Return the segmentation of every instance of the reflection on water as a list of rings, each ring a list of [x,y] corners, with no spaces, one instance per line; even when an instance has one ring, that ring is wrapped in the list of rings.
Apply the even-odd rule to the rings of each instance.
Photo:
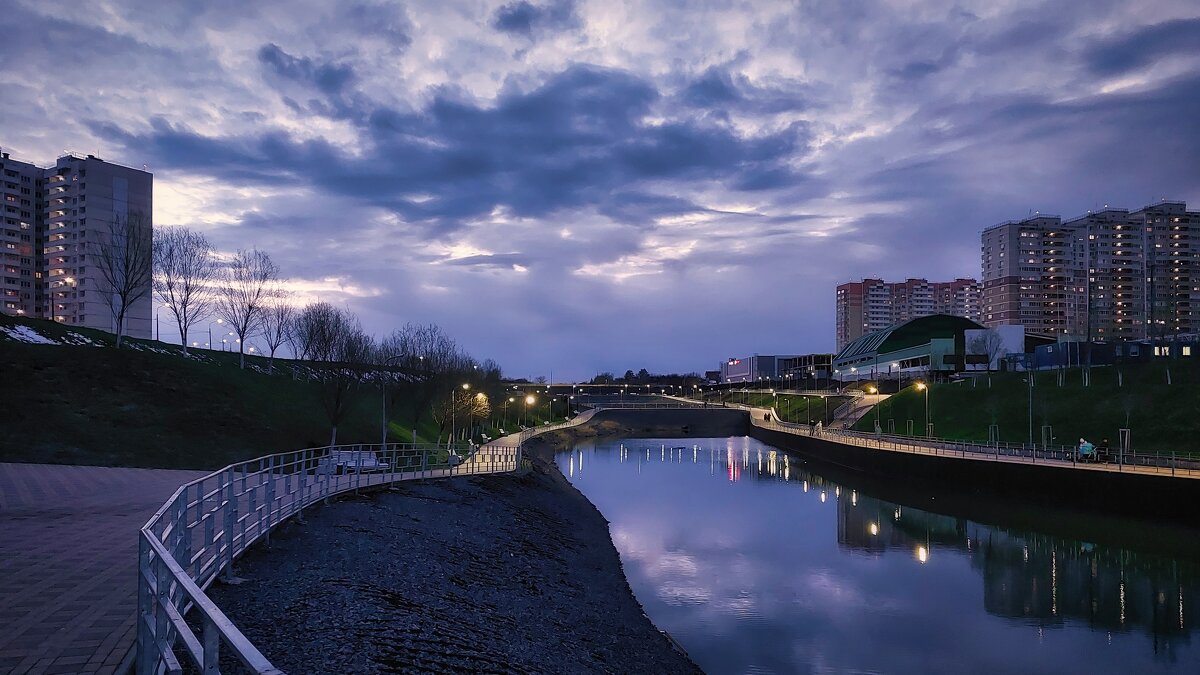
[[[1199,561],[990,525],[886,502],[808,471],[799,459],[748,438],[625,441],[584,445],[559,456],[560,467],[606,516],[633,590],[657,625],[671,633],[708,672],[1200,672],[1200,652],[1191,642],[1200,595]]]

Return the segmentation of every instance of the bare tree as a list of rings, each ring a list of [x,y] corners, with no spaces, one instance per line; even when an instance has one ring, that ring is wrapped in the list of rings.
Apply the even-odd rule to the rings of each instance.
[[[268,371],[273,373],[273,359],[278,349],[291,338],[293,330],[293,323],[297,315],[297,311],[290,301],[290,294],[282,289],[274,289],[264,307],[262,317],[262,333],[269,351]]]
[[[330,445],[336,445],[338,428],[358,388],[363,382],[376,357],[376,348],[372,339],[363,332],[356,317],[325,302],[320,302],[308,306],[299,312],[293,323],[293,338],[300,352],[316,371],[321,384],[321,399],[331,426]]]
[[[409,323],[383,340],[381,350],[406,376],[404,382],[398,384],[406,389],[410,424],[415,428],[423,414],[438,401],[448,397],[449,392],[475,373],[474,363],[461,349],[454,340],[435,324],[423,325]]]
[[[261,326],[264,308],[271,295],[272,284],[278,279],[278,268],[266,253],[255,249],[239,251],[221,274],[219,291],[216,303],[216,315],[228,323],[238,338],[239,350],[239,366],[244,368],[244,350],[247,337],[258,331]]]
[[[212,246],[202,234],[183,227],[174,227],[154,232],[153,240],[154,281],[153,286],[155,293],[173,315],[179,329],[183,353],[188,354],[188,337],[191,326],[209,315],[212,309],[212,286],[217,270],[217,265]]]
[[[987,356],[987,368],[988,372],[992,372],[992,365],[995,360],[1005,352],[1002,336],[995,329],[987,329],[977,335],[972,340],[969,346],[971,353]]]
[[[306,306],[298,312],[291,325],[289,337],[297,358],[306,361],[327,361],[332,353],[336,329],[340,311],[328,302],[318,302]]]
[[[154,268],[151,219],[143,213],[133,212],[123,218],[115,217],[108,225],[108,232],[100,234],[100,240],[90,243],[89,253],[99,270],[105,286],[96,289],[101,298],[108,306],[114,321],[117,347],[121,346],[125,328],[125,320],[131,306],[151,293]]]

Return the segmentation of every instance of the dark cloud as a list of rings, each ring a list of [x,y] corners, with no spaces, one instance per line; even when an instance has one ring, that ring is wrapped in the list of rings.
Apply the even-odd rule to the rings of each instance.
[[[274,74],[287,80],[314,85],[323,92],[330,95],[339,94],[354,78],[354,70],[348,65],[325,61],[320,62],[308,57],[295,57],[273,43],[262,45],[257,54],[258,59]]]
[[[541,4],[535,4],[525,0],[518,1],[501,6],[493,15],[492,26],[498,31],[530,37],[542,31],[554,31],[571,29],[580,27],[580,20],[576,12],[574,0],[554,0]]]
[[[477,255],[441,260],[443,264],[472,267],[489,268],[510,268],[516,265],[529,267],[530,261],[529,256],[517,253],[495,254]]]
[[[809,86],[796,82],[789,82],[779,86],[756,86],[744,75],[732,72],[726,66],[712,66],[682,89],[681,96],[683,102],[694,108],[717,110],[734,110],[756,114],[770,114],[802,111],[810,107],[811,92]]]
[[[1101,40],[1087,48],[1083,54],[1084,61],[1091,71],[1104,75],[1116,75],[1149,65],[1174,54],[1185,54],[1195,56],[1200,50],[1200,18],[1174,20],[1143,27]]]
[[[724,182],[735,189],[758,190],[801,181],[787,161],[806,151],[809,131],[799,123],[758,136],[743,137],[723,126],[690,119],[649,125],[645,118],[661,97],[652,83],[623,71],[576,65],[552,76],[530,92],[508,87],[492,106],[483,107],[447,93],[435,95],[424,109],[410,113],[382,107],[371,114],[365,130],[373,144],[372,155],[348,159],[324,141],[298,142],[285,133],[273,132],[247,137],[210,138],[161,119],[153,120],[151,134],[136,135],[98,122],[93,129],[110,139],[169,160],[178,167],[209,172],[222,178],[265,182],[308,180],[322,188],[393,210],[409,221],[425,221],[441,232],[456,229],[462,219],[480,216],[501,205],[524,217],[539,217],[564,209],[592,208],[633,221],[643,221],[667,210],[675,212],[701,209],[682,198],[638,191],[631,201],[630,188],[648,180]],[[420,201],[405,195],[421,193]]]

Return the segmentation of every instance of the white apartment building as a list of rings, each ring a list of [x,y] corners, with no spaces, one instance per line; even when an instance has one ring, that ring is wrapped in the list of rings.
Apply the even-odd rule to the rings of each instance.
[[[1059,216],[1040,215],[1021,221],[1011,221],[988,228],[982,233],[983,323],[988,326],[1023,324],[1028,332],[1068,339],[1142,339],[1169,334],[1196,332],[1200,325],[1193,313],[1193,304],[1200,300],[1200,281],[1195,277],[1200,241],[1200,213],[1186,211],[1186,203],[1165,201],[1131,212],[1125,209],[1106,208],[1064,222]]]
[[[21,278],[31,277],[30,295],[17,308],[5,303],[0,309],[6,313],[52,319],[61,323],[115,332],[115,319],[104,294],[111,294],[111,289],[94,258],[97,246],[107,243],[112,223],[142,216],[150,229],[153,210],[153,176],[148,172],[110,163],[94,156],[67,155],[59,158],[53,168],[40,169],[29,163],[16,162],[3,153],[3,171],[17,173],[17,179],[26,176],[33,192],[30,210],[19,209],[18,213],[29,213],[27,218],[16,218],[18,225],[27,224],[32,237],[27,255],[22,255]],[[127,311],[125,334],[135,337],[152,338],[152,297],[148,292]],[[17,180],[18,187],[27,183]]]

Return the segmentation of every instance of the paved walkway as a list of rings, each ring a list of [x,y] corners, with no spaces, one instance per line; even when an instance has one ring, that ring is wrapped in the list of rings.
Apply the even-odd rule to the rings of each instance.
[[[113,673],[133,643],[136,603],[138,530],[180,485],[204,473],[189,471],[0,463],[0,673]]]

